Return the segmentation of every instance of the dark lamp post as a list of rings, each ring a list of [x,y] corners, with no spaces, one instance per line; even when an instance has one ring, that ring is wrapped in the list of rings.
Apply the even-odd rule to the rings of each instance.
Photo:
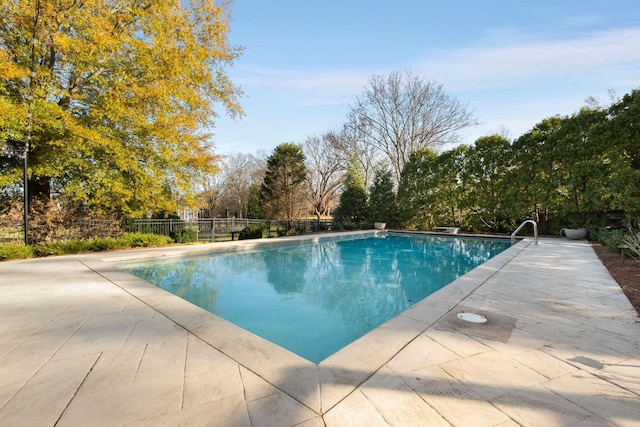
[[[23,158],[23,170],[24,192],[24,205],[24,244],[27,245],[29,244],[28,233],[29,226],[28,225],[29,217],[28,219],[29,213],[28,188],[28,161],[29,139],[29,135],[25,144],[25,148]]]
[[[27,132],[24,150],[23,165],[24,197],[24,244],[28,246],[29,242],[28,234],[29,228],[29,209],[28,186],[28,154],[31,143],[31,139],[33,114],[33,107],[34,89],[36,82],[37,75],[36,68],[36,44],[38,43],[37,32],[38,22],[40,17],[41,7],[41,0],[36,0],[33,23],[33,30],[30,45],[31,60],[28,99],[28,103]]]

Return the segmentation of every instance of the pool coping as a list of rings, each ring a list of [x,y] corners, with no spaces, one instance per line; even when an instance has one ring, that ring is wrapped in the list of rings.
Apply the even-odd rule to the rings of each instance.
[[[530,240],[524,239],[449,284],[317,364],[311,362],[297,355],[212,314],[181,298],[132,275],[116,266],[121,262],[164,257],[178,257],[214,251],[223,251],[233,249],[253,249],[264,245],[321,239],[328,236],[342,238],[387,232],[367,230],[361,231],[301,236],[189,246],[162,248],[107,255],[99,259],[87,259],[80,261],[86,266],[232,359],[316,413],[324,414],[348,396],[399,352],[431,326],[442,318],[531,244]],[[467,237],[459,235],[446,235],[450,237]]]

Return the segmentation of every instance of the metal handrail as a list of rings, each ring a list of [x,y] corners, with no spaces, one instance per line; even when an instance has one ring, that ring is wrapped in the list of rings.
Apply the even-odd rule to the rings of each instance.
[[[525,220],[511,235],[511,243],[514,244],[517,233],[528,223],[529,223],[533,224],[534,234],[534,243],[538,245],[538,234],[537,225],[536,221],[532,220]]]

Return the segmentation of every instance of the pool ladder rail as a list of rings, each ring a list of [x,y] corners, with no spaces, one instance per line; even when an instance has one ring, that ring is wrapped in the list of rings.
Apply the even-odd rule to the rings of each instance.
[[[538,234],[537,225],[536,221],[532,220],[525,220],[511,235],[511,243],[514,244],[515,242],[517,233],[527,224],[530,223],[533,225],[534,235],[534,242],[537,246],[538,242]]]

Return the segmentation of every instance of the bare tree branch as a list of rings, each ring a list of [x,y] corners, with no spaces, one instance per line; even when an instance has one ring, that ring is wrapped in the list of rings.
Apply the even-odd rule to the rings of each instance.
[[[389,160],[397,181],[411,154],[420,148],[426,147],[435,149],[446,143],[457,142],[458,132],[467,127],[477,124],[473,114],[467,110],[467,106],[445,93],[441,84],[434,81],[426,81],[422,78],[408,73],[393,72],[388,75],[372,75],[369,85],[361,96],[357,97],[355,103],[351,106],[346,127],[354,135],[358,135],[358,145],[371,147]]]
[[[307,180],[309,202],[310,202],[318,219],[329,214],[339,195],[343,183],[346,166],[345,149],[346,141],[337,134],[330,132],[320,137],[309,137],[303,145],[307,166]]]

